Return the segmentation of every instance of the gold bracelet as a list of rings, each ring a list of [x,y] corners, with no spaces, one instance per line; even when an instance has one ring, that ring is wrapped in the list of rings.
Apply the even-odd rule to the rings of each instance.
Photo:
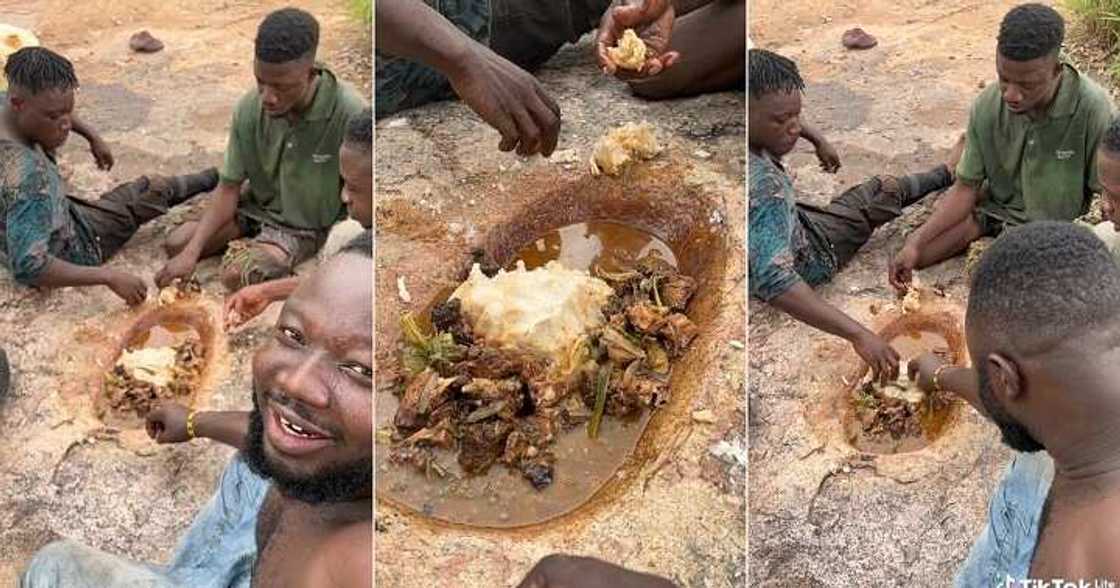
[[[944,391],[941,385],[940,377],[943,371],[954,366],[947,363],[940,366],[934,373],[932,379],[932,383],[934,388],[934,392],[940,393]]]
[[[192,410],[188,415],[186,421],[186,426],[187,430],[188,440],[192,440],[196,438],[194,424],[194,419],[197,412]]]

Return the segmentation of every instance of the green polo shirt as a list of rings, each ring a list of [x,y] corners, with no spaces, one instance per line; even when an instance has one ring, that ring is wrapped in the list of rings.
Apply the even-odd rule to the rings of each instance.
[[[221,177],[222,182],[237,183],[249,179],[250,189],[239,204],[239,210],[252,219],[300,229],[325,229],[344,217],[345,211],[340,196],[341,183],[338,156],[349,121],[365,108],[362,100],[354,90],[339,81],[333,73],[319,64],[319,82],[311,107],[294,124],[286,117],[271,117],[264,112],[258,92],[254,88],[238,102],[234,114]]]
[[[1072,220],[1087,211],[1093,192],[1099,192],[1095,160],[1096,148],[1112,117],[1113,107],[1108,94],[1097,84],[1068,64],[1063,64],[1063,80],[1047,115],[1036,121],[1024,114],[1012,113],[1003,101],[999,84],[992,84],[977,97],[970,113],[966,148],[957,169],[957,177],[973,186],[987,182],[988,196],[980,205],[982,212],[1012,225],[1039,220]]]

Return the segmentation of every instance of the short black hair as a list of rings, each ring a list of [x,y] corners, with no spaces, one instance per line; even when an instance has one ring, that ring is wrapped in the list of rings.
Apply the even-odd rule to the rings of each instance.
[[[67,90],[76,89],[79,85],[72,63],[61,55],[43,47],[23,47],[9,56],[4,68],[4,72],[10,87],[18,87],[29,91],[33,96],[45,90]]]
[[[1016,61],[1028,61],[1057,53],[1063,43],[1065,30],[1064,21],[1060,14],[1051,7],[1037,3],[1030,3],[1017,6],[1007,13],[1001,23],[998,39],[998,51],[1003,57]]]
[[[1120,116],[1115,116],[1112,119],[1101,140],[1100,148],[1113,155],[1120,155]]]
[[[765,95],[779,91],[786,93],[804,90],[805,84],[801,77],[796,64],[791,60],[785,57],[763,49],[749,49],[749,80],[748,87],[751,98],[758,99]]]
[[[304,10],[290,7],[275,11],[266,16],[259,26],[255,42],[255,56],[261,62],[276,64],[289,62],[305,58],[314,58],[319,43],[319,24],[313,16]]]
[[[984,253],[973,276],[968,302],[967,317],[970,330],[986,333],[993,341],[996,348],[1028,355],[1044,353],[1060,343],[1113,327],[1120,318],[1120,269],[1104,243],[1087,228],[1069,222],[1039,221],[1009,230],[998,238]]]
[[[373,255],[373,229],[365,229],[363,232],[349,241],[340,249],[336,255],[351,254],[359,254],[371,259]]]
[[[373,132],[373,116],[371,108],[367,108],[349,122],[344,141],[347,144],[360,148],[363,152],[368,152],[372,151]]]

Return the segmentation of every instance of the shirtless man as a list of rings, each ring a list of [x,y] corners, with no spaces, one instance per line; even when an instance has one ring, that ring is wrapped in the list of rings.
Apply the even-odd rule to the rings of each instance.
[[[372,233],[368,230],[300,284],[285,304],[271,339],[257,353],[253,361],[252,412],[191,411],[171,403],[150,412],[147,431],[160,443],[178,443],[205,436],[240,449],[223,474],[217,491],[182,540],[169,567],[155,567],[129,561],[67,541],[50,544],[34,557],[22,579],[22,587],[94,588],[142,586],[196,588],[298,587],[315,588],[368,588],[372,577],[372,267]]]
[[[1066,222],[1042,221],[1006,232],[989,247],[974,273],[966,317],[966,338],[973,368],[952,368],[930,353],[911,362],[910,373],[927,392],[940,388],[958,394],[999,426],[1004,443],[1018,452],[990,502],[988,523],[957,576],[957,586],[1025,586],[1024,578],[1071,582],[1120,579],[1120,528],[1114,523],[1120,514],[1120,438],[1116,435],[1120,398],[1120,269],[1104,246],[1088,229]]]

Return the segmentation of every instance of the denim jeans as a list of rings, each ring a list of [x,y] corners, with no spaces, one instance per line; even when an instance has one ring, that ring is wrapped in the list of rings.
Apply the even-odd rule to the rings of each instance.
[[[199,514],[177,548],[170,565],[160,566],[132,561],[87,547],[72,541],[58,541],[46,546],[35,555],[21,578],[20,586],[24,588],[92,588],[131,587],[142,588],[249,588],[256,556],[255,530],[258,513],[269,488],[269,482],[253,473],[238,453],[231,461],[223,473],[215,494]]]
[[[989,522],[974,544],[966,561],[958,572],[955,585],[960,588],[1018,587],[1020,582],[1028,577],[1035,547],[1038,539],[1041,515],[1054,475],[1054,463],[1048,453],[1041,451],[1034,453],[1021,453],[1017,454],[989,503]]]

